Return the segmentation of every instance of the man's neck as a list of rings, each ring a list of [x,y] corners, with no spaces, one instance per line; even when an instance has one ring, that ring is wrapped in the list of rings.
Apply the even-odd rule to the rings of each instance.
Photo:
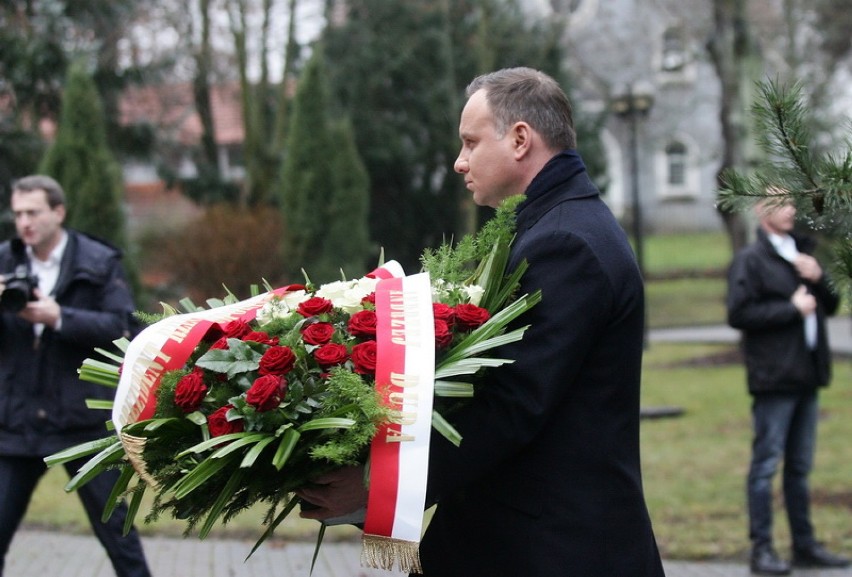
[[[55,235],[47,241],[38,246],[34,246],[32,252],[33,256],[43,262],[48,260],[53,252],[60,244],[64,237],[65,233],[64,229],[60,229],[56,235]]]

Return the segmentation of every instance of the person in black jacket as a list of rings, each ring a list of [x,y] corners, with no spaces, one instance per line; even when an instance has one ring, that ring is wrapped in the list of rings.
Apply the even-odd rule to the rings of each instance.
[[[0,244],[0,403],[0,576],[4,558],[39,480],[46,471],[44,457],[83,442],[102,438],[106,431],[104,413],[86,408],[86,398],[109,398],[109,388],[81,381],[77,372],[85,358],[93,356],[95,347],[108,348],[114,339],[129,335],[129,324],[135,306],[121,263],[120,251],[92,237],[63,227],[66,212],[64,191],[54,179],[36,174],[13,182],[11,202],[18,237]],[[112,471],[98,476],[77,491],[96,535],[102,543],[119,577],[146,577],[150,574],[137,531],[122,536],[127,507],[122,503],[106,523],[100,520],[118,472]],[[86,460],[65,465],[72,476]]]
[[[818,410],[817,389],[829,384],[831,361],[824,318],[836,311],[840,299],[831,289],[822,267],[812,255],[813,244],[809,239],[793,234],[796,210],[783,191],[772,189],[773,194],[755,205],[759,224],[756,241],[737,253],[729,270],[727,304],[729,325],[742,331],[742,344],[747,372],[748,389],[753,398],[752,409],[754,434],[747,488],[750,539],[752,543],[751,570],[755,574],[782,575],[790,573],[790,564],[779,557],[772,544],[772,480],[783,457],[783,492],[793,545],[792,564],[803,567],[843,567],[849,564],[848,559],[830,553],[816,540],[810,518],[808,477],[813,463]]]
[[[488,373],[469,405],[451,416],[463,439],[458,448],[435,432],[431,438],[426,502],[438,504],[419,549],[425,577],[484,575],[492,577],[613,576],[661,577],[664,573],[643,494],[639,449],[640,384],[644,314],[644,284],[626,236],[591,181],[576,147],[571,104],[553,78],[531,68],[512,68],[477,77],[469,86],[459,128],[462,148],[454,166],[477,205],[495,207],[511,195],[526,195],[516,212],[517,235],[511,249],[510,269],[525,259],[529,266],[522,279],[519,294],[541,291],[542,301],[517,320],[517,325],[531,325],[521,341],[501,347],[496,356],[515,360]],[[343,507],[342,477],[327,477],[325,486],[306,488],[300,495],[319,508],[301,512],[303,517],[321,519],[344,514],[363,504],[363,496]]]

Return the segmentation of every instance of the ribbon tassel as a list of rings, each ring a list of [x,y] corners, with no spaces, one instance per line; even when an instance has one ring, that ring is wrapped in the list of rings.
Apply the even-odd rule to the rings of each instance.
[[[396,565],[401,572],[422,574],[423,572],[419,555],[419,543],[375,535],[363,534],[362,542],[361,565],[376,569],[393,570]]]

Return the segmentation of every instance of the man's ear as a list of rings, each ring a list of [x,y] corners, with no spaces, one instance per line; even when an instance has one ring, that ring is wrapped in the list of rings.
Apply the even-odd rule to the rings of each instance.
[[[512,140],[515,159],[520,160],[530,152],[533,138],[533,132],[530,126],[525,122],[517,122],[509,129],[509,136]]]
[[[58,205],[53,209],[59,217],[60,223],[64,223],[66,216],[66,208],[64,204],[59,204],[61,205]]]

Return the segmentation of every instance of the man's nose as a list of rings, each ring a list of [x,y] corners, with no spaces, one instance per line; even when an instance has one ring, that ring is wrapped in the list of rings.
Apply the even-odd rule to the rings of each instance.
[[[464,158],[460,155],[456,160],[454,164],[454,169],[456,173],[463,174],[469,170],[469,166],[467,158]]]

